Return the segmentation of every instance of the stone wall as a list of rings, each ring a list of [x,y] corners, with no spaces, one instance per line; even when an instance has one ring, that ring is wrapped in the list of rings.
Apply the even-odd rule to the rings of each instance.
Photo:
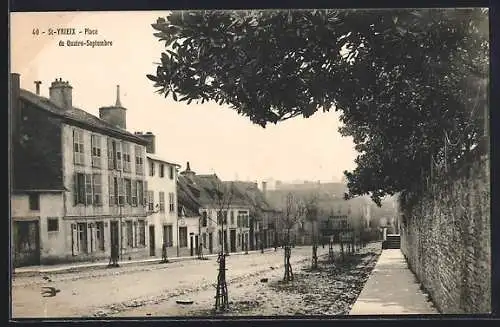
[[[431,297],[434,303],[441,313],[487,313],[491,311],[491,268],[490,219],[490,186],[489,159],[477,158],[470,164],[440,180],[436,180],[426,187],[424,194],[411,204],[402,204],[402,216],[401,247],[410,267]]]

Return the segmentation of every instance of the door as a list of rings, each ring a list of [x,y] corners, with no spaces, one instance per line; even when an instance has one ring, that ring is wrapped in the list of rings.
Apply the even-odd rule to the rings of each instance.
[[[39,221],[16,221],[14,224],[14,233],[13,237],[14,245],[14,263],[15,267],[34,265],[40,265],[40,255],[39,232]]]
[[[194,256],[194,244],[193,235],[190,235],[190,255],[193,256]]]
[[[119,244],[119,226],[117,221],[111,221],[110,224],[110,235],[111,249],[115,248],[118,249],[119,249],[120,245]]]
[[[211,233],[208,234],[209,250],[210,254],[214,253],[213,252],[213,234]]]
[[[232,229],[231,231],[230,229],[230,251],[232,252],[236,252],[236,230]]]
[[[149,240],[150,256],[155,256],[155,229],[154,225],[150,225],[149,228]]]

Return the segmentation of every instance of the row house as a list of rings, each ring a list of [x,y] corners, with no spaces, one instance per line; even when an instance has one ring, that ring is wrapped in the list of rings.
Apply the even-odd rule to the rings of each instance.
[[[20,76],[12,73],[11,84],[11,130],[13,149],[11,172],[13,183],[11,202],[11,212],[13,232],[13,256],[15,265],[91,260],[109,258],[112,246],[119,248],[122,259],[147,256],[147,183],[145,173],[146,151],[148,140],[126,131],[126,109],[121,105],[118,86],[115,106],[99,108],[98,118],[72,105],[72,85],[57,78],[49,87],[49,99],[40,95],[39,82],[35,93],[20,88]]]
[[[215,174],[209,175],[197,175],[190,167],[189,162],[185,170],[180,173],[182,177],[178,179],[179,191],[184,193],[183,198],[179,197],[179,206],[188,209],[186,213],[191,212],[194,219],[198,219],[198,229],[189,232],[191,248],[196,248],[200,244],[206,253],[217,253],[223,248],[228,252],[235,252],[242,251],[248,248],[250,241],[250,212],[251,206],[244,195],[230,182],[223,182]],[[183,236],[179,229],[179,237]]]
[[[135,132],[135,135],[147,139],[148,143],[146,147],[147,167],[147,191],[146,200],[148,220],[148,243],[150,256],[162,256],[163,245],[167,247],[167,255],[171,255],[173,247],[177,247],[178,221],[177,190],[177,178],[179,165],[168,161],[156,155],[156,138],[154,134],[150,132]]]

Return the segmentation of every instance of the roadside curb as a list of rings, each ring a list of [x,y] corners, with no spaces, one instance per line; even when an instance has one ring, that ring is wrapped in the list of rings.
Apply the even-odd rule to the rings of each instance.
[[[18,271],[14,270],[12,275],[15,277],[22,277],[35,276],[40,274],[55,273],[67,273],[87,270],[96,269],[104,269],[108,268],[108,262],[94,262],[96,263],[79,264],[57,267],[44,266],[30,269],[29,267],[19,269]],[[119,262],[120,267],[127,266],[143,266],[154,264],[158,264],[161,262],[161,258],[152,258],[148,259],[124,261]],[[168,262],[177,262],[195,260],[199,260],[197,256],[190,256],[186,257],[169,257]],[[260,254],[261,250],[255,250],[247,252],[249,253],[241,252],[230,253],[229,256],[240,255]],[[208,254],[203,256],[206,258],[216,258],[219,254]],[[264,253],[270,252],[274,252],[274,248],[264,249]]]

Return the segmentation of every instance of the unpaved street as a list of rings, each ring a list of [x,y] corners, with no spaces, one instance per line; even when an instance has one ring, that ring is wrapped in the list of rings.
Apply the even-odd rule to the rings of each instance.
[[[330,263],[327,259],[327,254],[325,250],[318,249],[318,269],[311,270],[311,260],[307,259],[296,263],[293,267],[295,277],[293,282],[282,283],[283,269],[273,269],[232,282],[228,287],[229,299],[229,310],[222,313],[213,313],[215,289],[211,288],[193,292],[150,304],[118,312],[112,316],[121,317],[176,316],[206,316],[221,315],[228,316],[325,315],[347,315],[357,298],[376,263],[381,251],[381,243],[372,243],[358,252],[347,257],[342,262],[337,252],[336,263]],[[189,305],[182,305],[175,302],[180,299],[194,301]],[[260,280],[267,277],[265,282]]]
[[[152,264],[134,267],[126,266],[118,268],[67,273],[51,274],[33,277],[15,277],[12,286],[12,313],[14,318],[27,317],[87,317],[121,315],[129,315],[139,308],[160,304],[177,296],[188,296],[199,292],[214,293],[217,274],[217,263],[215,257],[208,260],[194,260],[164,264]],[[270,272],[280,276],[283,272],[283,250],[279,248],[277,252],[254,253],[246,255],[232,255],[227,258],[227,274],[229,290],[238,288],[239,283],[257,280],[260,275]],[[310,262],[311,246],[293,248],[292,253],[292,265]],[[60,290],[55,297],[43,297],[41,291],[43,286],[51,286]],[[318,247],[319,256],[329,250]]]

